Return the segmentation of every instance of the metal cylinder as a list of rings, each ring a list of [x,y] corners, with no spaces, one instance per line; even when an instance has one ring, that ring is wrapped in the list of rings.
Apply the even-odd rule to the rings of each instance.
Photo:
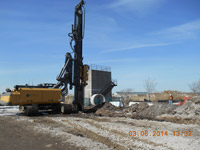
[[[96,106],[94,105],[100,104],[104,102],[105,102],[105,97],[101,94],[94,94],[90,99],[90,101],[91,105]]]

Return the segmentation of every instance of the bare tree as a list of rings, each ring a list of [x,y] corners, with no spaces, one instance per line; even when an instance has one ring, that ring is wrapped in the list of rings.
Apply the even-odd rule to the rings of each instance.
[[[192,82],[194,83],[189,84],[189,86],[193,93],[200,95],[200,78],[199,80]]]
[[[148,95],[150,101],[150,95],[154,92],[157,85],[157,82],[156,81],[149,78],[146,80],[145,79],[144,86],[146,91]]]

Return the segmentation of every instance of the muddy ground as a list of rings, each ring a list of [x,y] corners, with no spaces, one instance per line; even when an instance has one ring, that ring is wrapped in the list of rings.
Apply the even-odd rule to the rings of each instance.
[[[38,149],[42,150],[51,149],[65,150],[72,149],[114,149],[125,150],[123,149],[146,150],[150,149],[159,150],[182,150],[187,149],[195,150],[199,148],[200,144],[200,126],[196,124],[179,124],[175,123],[145,120],[139,120],[122,117],[101,117],[85,114],[80,114],[76,115],[62,115],[40,116],[36,117],[16,116],[0,116],[0,139],[1,149],[6,150],[14,149],[19,150],[33,150]],[[143,135],[145,131],[149,134]],[[174,136],[173,131],[177,131]]]
[[[66,115],[55,114],[38,116],[36,117],[29,117],[19,114],[18,113],[18,107],[7,107],[9,108],[0,107],[0,149],[7,150],[13,149],[20,150],[33,150],[37,149],[44,150],[49,149],[47,150],[90,149],[92,150],[97,149],[115,149],[122,150],[126,149],[141,150],[197,150],[200,146],[200,125],[198,121],[199,117],[199,100],[194,100],[181,107],[165,105],[165,107],[160,105],[155,104],[151,106],[144,104],[135,105],[127,108],[117,108],[107,103],[96,107],[96,112],[91,112]]]
[[[0,117],[0,149],[3,150],[49,150],[53,150],[57,149],[58,150],[62,150],[66,149],[67,146],[69,150],[70,149],[79,149],[75,147],[74,147],[67,143],[62,143],[61,139],[56,137],[52,137],[47,133],[34,132],[33,127],[30,123],[31,122],[21,121],[17,121],[17,117],[11,117],[7,116],[9,117]]]

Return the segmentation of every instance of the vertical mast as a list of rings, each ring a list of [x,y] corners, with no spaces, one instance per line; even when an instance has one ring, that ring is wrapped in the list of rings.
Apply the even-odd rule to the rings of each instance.
[[[83,7],[85,3],[84,0],[80,0],[82,1],[75,7],[75,18],[74,25],[72,29],[72,32],[75,43],[74,48],[74,84],[75,88],[74,91],[75,105],[79,111],[81,111],[83,110],[84,94],[84,87],[83,82],[80,76],[83,67],[82,47],[83,35]]]

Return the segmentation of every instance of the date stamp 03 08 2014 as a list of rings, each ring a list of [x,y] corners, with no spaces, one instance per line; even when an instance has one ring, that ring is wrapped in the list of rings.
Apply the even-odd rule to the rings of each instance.
[[[160,136],[170,136],[168,135],[177,136],[192,136],[192,132],[190,131],[174,131],[170,132],[166,131],[151,131],[153,132],[143,131],[138,132],[136,131],[129,131],[129,136],[151,136],[155,137]]]

